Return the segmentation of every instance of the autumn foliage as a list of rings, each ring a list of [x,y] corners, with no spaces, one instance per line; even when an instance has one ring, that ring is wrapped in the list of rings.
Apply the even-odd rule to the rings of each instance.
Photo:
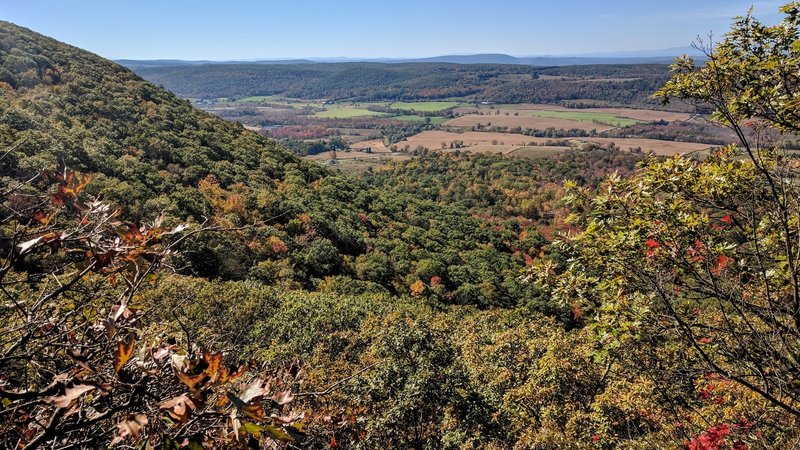
[[[181,241],[192,234],[213,231],[214,227],[165,226],[163,218],[141,225],[120,221],[118,211],[108,204],[83,194],[91,178],[64,168],[43,174],[37,180],[11,185],[3,202],[0,271],[4,301],[0,314],[4,331],[0,340],[0,396],[2,400],[0,442],[4,448],[64,447],[126,444],[183,448],[193,443],[214,447],[242,447],[259,441],[300,442],[305,438],[301,422],[303,414],[292,410],[293,391],[303,381],[303,370],[295,363],[270,371],[251,363],[240,364],[222,353],[202,349],[150,320],[153,311],[142,308],[140,295],[143,285],[155,284]],[[46,194],[33,195],[32,184],[38,184]]]

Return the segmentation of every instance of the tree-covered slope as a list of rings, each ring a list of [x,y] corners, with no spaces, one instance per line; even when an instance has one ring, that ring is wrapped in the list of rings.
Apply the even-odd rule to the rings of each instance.
[[[297,98],[351,99],[360,101],[458,98],[465,97],[501,103],[548,102],[582,99],[598,100],[624,105],[658,105],[649,95],[668,79],[668,65],[658,64],[573,66],[569,67],[537,67],[501,64],[454,64],[429,62],[391,64],[374,63],[262,64],[233,63],[132,67],[138,74],[183,96],[193,98],[219,98],[276,95]]]
[[[282,180],[293,170],[310,182],[320,178],[324,172],[316,166],[302,162],[283,149],[236,124],[223,121],[195,109],[187,102],[143,80],[125,68],[90,53],[62,43],[9,23],[1,22],[0,30],[0,78],[3,82],[0,99],[1,116],[0,145],[12,151],[1,162],[3,175],[25,176],[59,162],[75,169],[100,175],[95,182],[102,188],[111,188],[107,194],[124,205],[132,213],[151,213],[164,205],[152,205],[152,200],[163,194],[182,199],[180,210],[193,212],[187,186],[195,186],[204,177],[212,175],[225,187],[246,181],[254,184]]]

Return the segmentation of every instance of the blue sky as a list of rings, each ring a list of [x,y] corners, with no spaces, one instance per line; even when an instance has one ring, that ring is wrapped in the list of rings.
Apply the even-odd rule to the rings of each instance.
[[[570,54],[659,49],[689,45],[698,35],[721,34],[728,30],[733,16],[744,14],[751,5],[762,20],[773,23],[779,19],[777,10],[785,1],[693,0],[404,0],[400,1],[308,0],[268,0],[254,1],[186,0],[136,1],[97,0],[0,0],[0,19],[10,21],[113,59],[240,59],[302,57],[402,57],[476,53],[505,53],[519,56],[557,54]]]

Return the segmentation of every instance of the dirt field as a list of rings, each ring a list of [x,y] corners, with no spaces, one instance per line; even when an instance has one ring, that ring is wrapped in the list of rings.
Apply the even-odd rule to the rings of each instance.
[[[359,151],[368,147],[372,149],[372,153],[390,153],[390,150],[386,148],[382,140],[371,140],[369,141],[364,141],[356,143],[350,145],[351,149]]]
[[[600,144],[606,144],[613,142],[623,149],[640,147],[645,152],[651,151],[655,154],[669,156],[677,154],[684,154],[691,153],[695,151],[707,149],[712,146],[708,144],[667,141],[653,139],[631,138],[575,138],[582,141],[599,143]]]
[[[401,159],[410,159],[412,156],[404,154],[387,152],[365,153],[358,151],[352,151],[348,152],[342,151],[336,151],[336,160],[376,160],[384,158]],[[331,160],[334,152],[324,152],[304,157],[306,159],[320,161]]]
[[[443,141],[448,152],[450,142],[463,141],[464,151],[489,151],[507,154],[521,147],[530,147],[529,143],[533,142],[539,145],[544,145],[553,139],[532,137],[519,134],[478,132],[451,133],[444,131],[426,131],[395,144],[402,149],[406,144],[412,150],[419,146],[434,150],[440,150]],[[600,144],[607,144],[612,142],[624,149],[640,147],[644,152],[652,152],[659,155],[669,155],[689,153],[708,148],[708,144],[665,141],[652,139],[634,138],[599,138],[570,138],[576,145],[582,142],[594,142]]]
[[[442,148],[442,143],[444,143],[448,150],[451,142],[461,141],[465,147],[478,146],[486,147],[489,146],[500,149],[506,148],[509,149],[524,146],[531,142],[542,144],[550,139],[544,138],[538,138],[519,134],[501,133],[475,132],[453,133],[444,131],[433,130],[429,131],[425,131],[395,144],[398,148],[402,148],[407,145],[413,151],[418,145],[433,150],[438,150]]]

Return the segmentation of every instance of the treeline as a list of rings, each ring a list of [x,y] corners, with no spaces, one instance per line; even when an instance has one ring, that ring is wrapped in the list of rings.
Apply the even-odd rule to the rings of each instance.
[[[473,213],[496,219],[520,220],[533,230],[552,225],[557,218],[560,207],[561,185],[564,180],[574,180],[583,186],[594,188],[609,174],[614,172],[624,175],[632,175],[637,164],[643,160],[643,155],[620,150],[595,147],[585,151],[575,150],[563,152],[552,156],[527,159],[510,158],[498,155],[454,151],[450,153],[424,151],[411,161],[390,164],[385,170],[376,171],[367,175],[367,182],[381,189],[413,195],[444,205],[458,205]]]

